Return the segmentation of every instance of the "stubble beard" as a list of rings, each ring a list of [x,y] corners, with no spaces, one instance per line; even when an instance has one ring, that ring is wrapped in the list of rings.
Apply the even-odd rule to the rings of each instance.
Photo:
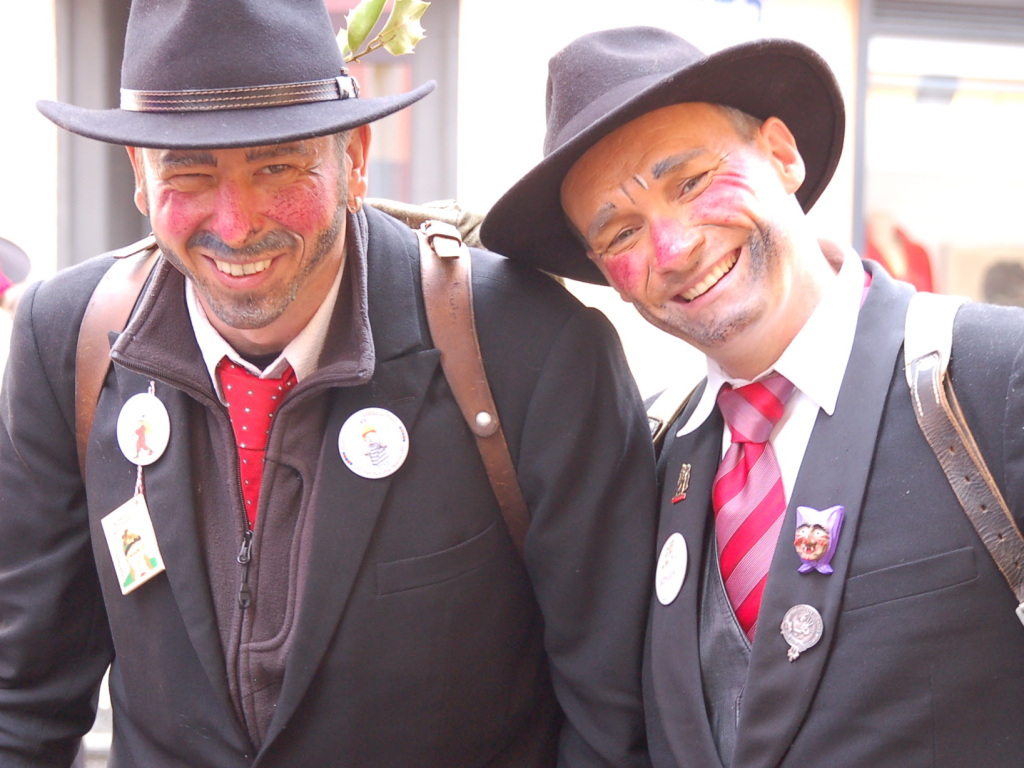
[[[238,292],[226,297],[214,291],[209,281],[191,272],[179,255],[157,237],[157,244],[170,262],[190,280],[201,297],[206,308],[228,327],[240,330],[255,330],[265,328],[283,315],[296,299],[310,277],[324,262],[335,247],[343,227],[346,214],[345,206],[338,206],[335,211],[330,225],[318,235],[313,253],[300,272],[293,277],[282,293],[268,296],[250,292]],[[235,250],[209,231],[196,232],[187,242],[186,248],[202,247],[216,256],[248,258],[258,254],[296,248],[299,244],[296,237],[284,230],[273,230],[256,242]],[[347,200],[347,184],[341,182],[339,186],[339,200]]]
[[[701,349],[710,350],[726,342],[747,327],[760,315],[761,303],[757,302],[734,306],[728,314],[716,314],[690,320],[674,318],[671,306],[662,305],[662,312],[657,312],[638,306],[641,315],[655,326]],[[767,283],[770,274],[780,258],[779,242],[775,227],[765,224],[752,233],[747,243],[749,261],[748,280],[751,291]]]

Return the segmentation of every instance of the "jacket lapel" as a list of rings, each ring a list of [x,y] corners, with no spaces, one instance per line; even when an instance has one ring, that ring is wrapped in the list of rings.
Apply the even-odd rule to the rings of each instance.
[[[295,633],[297,638],[289,659],[277,708],[264,745],[265,750],[293,715],[333,639],[363,565],[363,561],[392,483],[402,482],[402,467],[390,476],[377,479],[361,478],[346,467],[340,458],[337,439],[345,419],[364,407],[382,407],[397,415],[410,434],[410,446],[416,446],[415,426],[432,380],[438,373],[440,354],[429,346],[419,289],[418,244],[411,230],[367,207],[365,220],[370,232],[367,259],[368,308],[376,359],[373,378],[367,385],[336,389],[325,427],[313,507],[313,536]],[[361,219],[349,217],[353,237],[368,237]]]
[[[225,713],[233,711],[227,683],[226,669],[207,572],[201,550],[191,487],[191,454],[189,442],[184,435],[175,435],[173,429],[163,457],[143,470],[146,497],[150,516],[166,568],[165,575],[185,629],[212,688],[223,703]],[[112,396],[101,401],[97,414],[98,423],[115,425],[121,408],[128,398],[147,389],[148,378],[116,366],[117,389],[105,388]],[[156,395],[166,408],[172,425],[188,424],[189,396],[178,390],[157,384]],[[126,500],[131,493],[131,483],[112,489],[109,470],[103,473],[104,482],[92,485]],[[123,464],[120,452],[113,444],[110,452]],[[134,480],[134,467],[124,472]],[[111,434],[106,440],[116,444],[116,438]],[[143,588],[154,589],[156,583]],[[102,504],[114,508],[105,500]]]
[[[651,628],[645,679],[655,710],[647,716],[658,724],[658,735],[666,741],[677,765],[721,766],[711,732],[702,690],[699,650],[699,626],[702,562],[708,528],[708,510],[712,484],[721,454],[723,427],[721,416],[716,411],[699,430],[674,440],[668,447],[661,467],[664,472],[658,540],[659,554],[669,537],[676,533],[681,534],[686,544],[687,561],[685,578],[677,596],[669,605],[663,605],[656,596],[652,603]],[[680,477],[688,473],[689,479],[684,498],[679,499]],[[673,429],[685,423],[688,413],[684,413]]]
[[[325,428],[315,495],[311,501],[314,511],[308,575],[300,587],[303,591],[295,632],[296,642],[290,655],[276,712],[267,736],[267,743],[280,732],[301,700],[337,632],[355,583],[363,568],[363,561],[392,484],[402,480],[402,467],[390,476],[374,479],[360,477],[346,467],[339,456],[337,437],[345,421],[358,410],[369,407],[385,408],[400,418],[410,434],[410,443],[416,445],[415,425],[430,384],[437,372],[440,356],[434,349],[378,365],[372,384],[336,394]]]
[[[737,744],[733,764],[736,768],[767,768],[780,764],[812,700],[834,640],[834,630],[838,623],[846,574],[856,540],[860,512],[869,478],[884,405],[903,340],[903,320],[912,289],[887,277],[881,270],[873,271],[873,283],[859,316],[855,340],[834,415],[820,413],[808,444],[784,521],[763,599],[738,728]],[[845,506],[845,516],[830,576],[814,572],[798,574],[799,559],[793,546],[797,505],[822,509],[838,504]],[[792,606],[810,604],[820,612],[824,628],[822,639],[792,662],[786,657],[789,646],[779,631],[783,617]]]

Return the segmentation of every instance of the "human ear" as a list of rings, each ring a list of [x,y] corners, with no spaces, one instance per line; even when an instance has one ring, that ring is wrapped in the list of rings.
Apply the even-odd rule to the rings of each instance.
[[[803,183],[806,173],[804,162],[796,144],[796,140],[786,124],[780,119],[776,117],[769,117],[762,124],[759,130],[759,136],[769,151],[773,164],[788,194],[795,193]]]
[[[143,216],[148,216],[148,205],[146,193],[144,161],[143,155],[145,150],[137,147],[128,146],[126,149],[133,169],[135,181],[134,201],[137,208]]]
[[[345,158],[350,210],[357,210],[362,206],[362,201],[366,196],[368,187],[369,149],[371,138],[371,132],[368,125],[363,125],[352,129],[345,151]]]

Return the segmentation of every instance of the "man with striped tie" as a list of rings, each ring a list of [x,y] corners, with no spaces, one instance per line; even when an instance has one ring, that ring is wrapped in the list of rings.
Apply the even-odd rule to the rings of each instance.
[[[845,110],[833,73],[816,53],[790,40],[762,40],[707,55],[663,29],[627,28],[588,34],[550,60],[545,158],[493,206],[480,231],[487,246],[560,275],[610,285],[652,323],[706,353],[709,374],[670,429],[661,456],[659,553],[643,669],[649,748],[656,768],[1018,766],[1024,753],[1024,628],[1013,613],[1019,601],[963,509],[916,419],[904,367],[904,324],[913,291],[849,249],[817,238],[805,214],[826,187],[840,157]],[[968,303],[956,314],[950,375],[969,422],[1010,511],[1002,521],[1012,529],[1024,506],[1024,400],[1015,394],[1024,383],[1024,315],[1018,310]]]

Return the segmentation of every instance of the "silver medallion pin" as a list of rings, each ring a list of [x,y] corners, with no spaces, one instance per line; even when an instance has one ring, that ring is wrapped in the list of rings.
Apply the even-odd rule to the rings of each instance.
[[[786,612],[781,625],[781,634],[790,647],[787,654],[790,662],[795,661],[801,653],[811,648],[819,642],[823,633],[823,621],[819,612],[811,605],[801,604],[792,607]]]
[[[680,533],[676,532],[667,539],[661,551],[656,569],[656,594],[659,601],[662,605],[668,605],[674,601],[678,595],[685,579],[688,557],[685,539]]]

